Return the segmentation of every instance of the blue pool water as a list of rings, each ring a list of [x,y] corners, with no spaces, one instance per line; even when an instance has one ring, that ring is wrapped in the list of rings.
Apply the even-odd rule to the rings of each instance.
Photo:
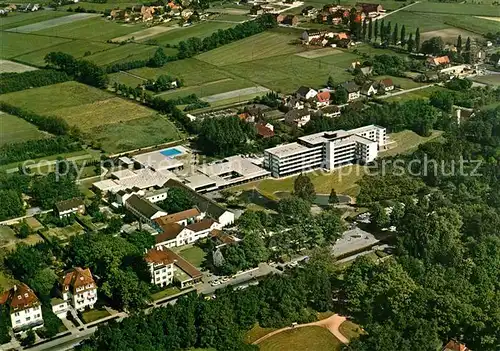
[[[182,152],[175,148],[170,148],[168,149],[167,149],[160,151],[161,154],[167,157],[173,157],[182,154]]]

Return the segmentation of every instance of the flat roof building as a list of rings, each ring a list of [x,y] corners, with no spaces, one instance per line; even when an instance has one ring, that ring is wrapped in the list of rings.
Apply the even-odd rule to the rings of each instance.
[[[378,149],[386,144],[386,129],[375,125],[370,125],[364,127],[353,129],[348,131],[342,130],[322,132],[300,137],[297,142],[278,146],[264,151],[264,167],[269,170],[274,177],[281,177],[297,173],[319,168],[330,170],[357,162],[366,163],[373,161],[378,155]]]

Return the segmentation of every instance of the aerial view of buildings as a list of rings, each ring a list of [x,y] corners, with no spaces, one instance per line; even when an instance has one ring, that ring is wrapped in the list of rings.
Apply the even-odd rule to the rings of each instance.
[[[43,0],[36,3],[6,1],[0,5],[0,350],[152,350],[423,351],[500,351],[500,2],[491,0],[455,2],[434,1],[332,2],[273,0],[212,1],[208,0],[129,1]]]

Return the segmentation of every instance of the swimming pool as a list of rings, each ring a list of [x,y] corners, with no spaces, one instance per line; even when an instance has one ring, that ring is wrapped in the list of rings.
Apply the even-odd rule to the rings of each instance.
[[[175,148],[170,148],[168,149],[167,149],[160,151],[161,154],[167,157],[174,157],[183,153],[179,150]]]

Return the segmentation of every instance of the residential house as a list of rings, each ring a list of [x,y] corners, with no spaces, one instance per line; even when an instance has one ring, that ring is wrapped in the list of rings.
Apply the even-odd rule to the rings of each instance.
[[[291,109],[303,109],[304,107],[304,102],[302,99],[291,96],[289,96],[285,98],[283,102],[284,106],[285,106]]]
[[[257,134],[263,138],[270,138],[274,136],[275,135],[274,131],[274,127],[273,125],[269,123],[260,122],[255,125],[255,126]]]
[[[261,104],[253,104],[253,105],[245,107],[245,111],[248,115],[247,121],[250,122],[255,122],[255,120],[265,117],[265,112],[269,110],[269,107],[265,105]]]
[[[202,277],[202,273],[182,257],[167,248],[161,247],[157,248],[153,248],[146,251],[145,260],[149,267],[152,279],[151,283],[164,287],[172,284],[174,280],[178,282],[182,290],[183,289],[201,282]]]
[[[197,192],[186,185],[176,180],[171,178],[166,182],[165,186],[168,188],[180,188],[186,191],[190,195],[191,199],[195,205],[202,212],[206,213],[206,215],[210,217],[220,224],[223,227],[230,224],[234,223],[234,214],[207,197],[202,194],[197,193]]]
[[[296,97],[304,100],[308,100],[314,98],[318,93],[317,91],[311,88],[305,86],[301,86],[296,92]]]
[[[360,67],[360,70],[363,75],[367,76],[371,75],[373,71],[373,67],[371,66],[366,66],[364,67]]]
[[[170,248],[191,244],[208,236],[213,229],[219,229],[223,227],[220,224],[211,218],[205,218],[199,221],[184,225],[174,222],[170,222],[164,218],[159,218],[155,220],[154,228],[159,231],[159,235],[155,235],[156,247],[161,247],[159,246]]]
[[[308,6],[304,8],[303,8],[301,14],[306,17],[311,17],[311,18],[316,16],[318,12],[318,9],[317,9],[312,6]]]
[[[286,113],[284,117],[285,122],[291,125],[294,125],[298,127],[302,127],[303,126],[309,122],[311,118],[309,110],[306,108],[302,109],[296,110],[292,110]]]
[[[42,327],[44,323],[41,308],[41,304],[33,290],[23,283],[20,283],[15,285],[9,290],[0,295],[0,305],[8,305],[10,314],[12,329],[16,332],[31,328],[37,328]]]
[[[376,17],[382,13],[385,13],[385,9],[384,11],[382,4],[364,3],[357,3],[356,6],[362,13],[369,17]]]
[[[194,207],[194,208],[189,209],[179,212],[171,214],[158,218],[156,222],[161,221],[159,222],[166,223],[176,223],[185,226],[197,222],[201,220],[205,217],[205,213],[201,213],[198,208]]]
[[[450,60],[448,56],[441,56],[439,57],[430,57],[427,59],[427,63],[432,67],[436,67],[450,64]]]
[[[254,16],[258,15],[262,15],[264,12],[264,11],[260,5],[254,5],[250,10],[250,15],[254,15]]]
[[[185,20],[189,19],[193,14],[194,13],[192,9],[185,9],[181,11],[181,17]]]
[[[323,11],[327,12],[331,14],[336,13],[339,9],[343,9],[339,6],[334,4],[328,4],[323,6]]]
[[[145,257],[145,260],[148,265],[150,271],[151,279],[151,283],[164,287],[169,285],[173,283],[174,273],[174,265],[175,259],[168,253],[172,251],[163,250],[162,247],[147,250]]]
[[[372,96],[376,94],[377,94],[377,86],[378,86],[375,82],[371,81],[367,81],[369,82],[365,82],[361,88],[361,94],[368,96]]]
[[[58,298],[52,298],[51,300],[51,304],[53,313],[57,315],[60,318],[65,318],[70,308],[70,305],[68,301],[66,301],[61,298],[57,297]]]
[[[322,91],[318,92],[314,99],[314,103],[315,103],[317,108],[318,108],[330,105],[330,92],[327,90]]]
[[[234,244],[241,240],[220,230],[213,230],[211,233],[211,238],[212,240],[215,244],[216,249],[220,249],[219,248],[227,245]]]
[[[334,36],[335,37],[340,40],[348,40],[350,37],[348,33],[344,32],[339,32],[341,33],[335,33]]]
[[[322,23],[326,23],[330,21],[332,14],[327,11],[323,11],[319,13],[318,14],[316,18],[317,22]]]
[[[142,197],[134,194],[125,201],[124,205],[126,209],[127,209],[141,220],[151,225],[155,219],[167,215],[167,212],[163,211],[161,208]]]
[[[450,340],[444,347],[442,350],[443,351],[472,351],[464,344],[454,340]]]
[[[453,106],[454,114],[456,118],[457,123],[460,124],[467,120],[475,115],[474,110],[471,108],[467,108],[459,106]]]
[[[341,85],[348,93],[348,101],[351,101],[356,99],[360,97],[360,88],[355,82],[351,81],[343,83]]]
[[[66,200],[55,203],[55,210],[56,214],[59,218],[63,218],[71,215],[76,213],[81,214],[85,214],[85,206],[83,200],[79,198],[75,198]]]
[[[325,107],[320,110],[322,116],[327,117],[337,117],[341,115],[341,111],[339,107],[335,105],[332,105]]]
[[[471,74],[475,73],[475,71],[471,65],[465,64],[461,64],[463,65],[457,65],[444,68],[439,71],[439,73],[443,75],[447,75],[451,78],[462,78],[466,77]]]
[[[395,89],[395,86],[391,78],[386,78],[379,81],[379,89],[383,89],[385,92],[389,92]]]
[[[76,310],[82,311],[88,308],[92,309],[97,301],[97,287],[89,268],[84,269],[79,267],[76,267],[68,272],[66,272],[61,282],[61,292],[64,301],[69,301]]]
[[[144,22],[151,21],[153,20],[153,15],[155,11],[154,7],[152,6],[146,6],[142,5],[140,11],[141,20]]]

